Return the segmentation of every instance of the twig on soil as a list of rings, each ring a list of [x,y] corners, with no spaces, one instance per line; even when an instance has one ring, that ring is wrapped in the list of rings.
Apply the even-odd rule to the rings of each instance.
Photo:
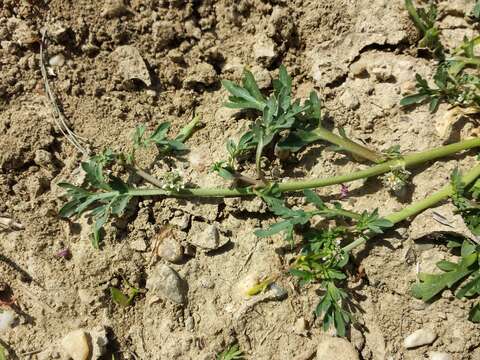
[[[16,221],[10,217],[6,216],[0,216],[0,228],[8,229],[13,230],[21,230],[25,228],[22,224]]]
[[[52,107],[54,120],[57,126],[61,132],[74,147],[79,151],[86,156],[90,155],[89,151],[86,147],[82,145],[82,141],[84,144],[87,140],[81,137],[71,130],[69,127],[66,119],[59,107],[57,103],[57,100],[50,86],[46,69],[45,65],[44,50],[46,43],[45,41],[47,30],[42,28],[41,32],[42,36],[40,44],[40,67],[44,83],[45,91]]]

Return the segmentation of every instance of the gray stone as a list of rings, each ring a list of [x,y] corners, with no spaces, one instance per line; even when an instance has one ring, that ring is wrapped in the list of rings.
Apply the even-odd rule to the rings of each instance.
[[[65,61],[65,57],[61,54],[59,54],[52,56],[49,60],[49,64],[50,66],[59,67],[64,65]]]
[[[124,45],[116,48],[112,55],[118,63],[118,69],[121,74],[123,78],[124,82],[129,82],[135,79],[142,81],[145,85],[150,86],[151,82],[150,75],[147,67],[138,49],[132,46],[128,45]]]
[[[170,262],[175,263],[180,262],[183,258],[183,249],[176,239],[168,237],[162,241],[158,247],[157,252],[158,256]]]
[[[187,76],[184,81],[184,86],[187,88],[192,88],[196,85],[203,85],[208,86],[214,84],[218,80],[216,71],[212,65],[204,62],[205,63],[200,63],[190,68],[189,67],[189,72]]]
[[[217,223],[211,224],[206,224],[198,222],[192,222],[192,226],[188,235],[187,240],[190,244],[205,251],[209,251],[217,249],[221,247],[227,243],[229,239],[221,235],[219,231]]]
[[[359,356],[353,345],[345,339],[336,337],[328,337],[323,340],[318,346],[317,351],[317,355],[316,359],[319,360],[335,359],[336,360],[359,360]]]
[[[92,347],[92,353],[91,360],[102,358],[100,357],[105,354],[106,348],[108,344],[108,339],[106,330],[104,326],[99,326],[89,331]]]
[[[179,276],[177,272],[168,266],[163,264],[158,264],[153,270],[151,274],[147,279],[146,288],[155,295],[159,297],[173,302],[179,304],[183,304],[186,302],[188,287],[187,283]]]
[[[353,110],[357,109],[360,105],[360,103],[356,95],[350,89],[346,89],[340,98],[340,102],[349,110]]]
[[[414,332],[405,338],[404,342],[404,346],[408,349],[430,344],[434,342],[438,335],[431,329],[426,328],[422,328]]]

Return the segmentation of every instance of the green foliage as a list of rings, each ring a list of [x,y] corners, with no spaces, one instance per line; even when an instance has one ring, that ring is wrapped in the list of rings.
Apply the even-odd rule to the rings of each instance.
[[[238,344],[233,344],[227,349],[220,353],[216,356],[216,360],[239,360],[244,359],[243,353],[240,349]]]
[[[124,182],[121,178],[111,175],[106,169],[114,164],[121,165],[128,164],[135,165],[135,154],[136,150],[155,144],[162,154],[186,150],[184,142],[190,136],[199,123],[200,119],[196,118],[182,129],[173,141],[165,138],[170,127],[169,123],[161,123],[150,136],[145,137],[145,126],[141,125],[136,128],[133,137],[133,150],[128,156],[122,153],[118,153],[108,150],[99,155],[94,156],[81,164],[86,176],[85,184],[79,187],[66,182],[57,184],[66,190],[66,196],[71,199],[59,211],[60,216],[67,218],[73,217],[88,212],[93,221],[91,241],[94,248],[99,248],[102,237],[102,229],[110,217],[122,215],[133,196],[132,193],[134,189],[133,184]],[[164,177],[162,189],[178,192],[183,185],[181,177],[177,173],[171,172]]]
[[[345,327],[351,318],[350,314],[342,308],[342,304],[347,295],[344,291],[337,287],[336,283],[343,281],[346,277],[342,269],[348,262],[349,258],[340,248],[341,243],[355,238],[380,234],[385,230],[393,226],[392,222],[379,216],[378,211],[357,213],[346,210],[338,203],[328,206],[313,190],[304,190],[306,202],[314,206],[315,210],[291,209],[285,206],[283,200],[272,196],[264,198],[273,213],[283,219],[266,229],[256,231],[257,236],[264,237],[283,232],[285,239],[293,245],[294,241],[293,237],[295,228],[302,226],[304,238],[302,250],[295,263],[289,272],[300,279],[300,286],[313,282],[320,282],[325,290],[325,294],[321,298],[315,314],[322,317],[323,326],[326,330],[333,325],[340,336],[345,336]],[[310,226],[310,220],[315,216],[320,216],[327,219],[335,219],[343,221],[355,222],[355,226],[336,226],[325,229]]]
[[[320,101],[316,93],[312,91],[309,98],[302,105],[300,100],[293,100],[291,91],[292,81],[283,64],[279,70],[279,78],[273,81],[273,93],[267,98],[261,93],[251,72],[245,69],[242,85],[238,85],[226,80],[221,82],[231,95],[225,106],[232,108],[257,111],[263,114],[257,119],[246,133],[242,135],[237,144],[230,139],[227,143],[227,148],[229,155],[228,165],[233,168],[236,162],[256,149],[256,158],[257,170],[260,170],[260,159],[265,149],[276,144],[280,148],[297,151],[302,147],[314,141],[318,140],[318,136],[311,131],[320,126],[322,117]],[[280,141],[280,133],[287,131],[288,135]]]
[[[465,298],[478,297],[480,294],[480,246],[474,244],[466,239],[461,246],[461,259],[456,263],[444,260],[437,263],[437,267],[444,273],[434,274],[430,274],[420,273],[418,277],[420,282],[415,284],[412,288],[412,295],[424,301],[430,301],[447,288],[456,288],[456,297],[460,299]],[[479,303],[470,309],[469,319],[474,322],[480,322],[480,312]]]
[[[480,1],[478,0],[477,0],[475,4],[473,10],[472,8],[471,18],[476,21],[480,21]]]
[[[117,304],[122,307],[127,307],[131,305],[134,299],[140,292],[140,290],[132,286],[125,280],[124,279],[124,283],[128,288],[128,295],[125,295],[121,290],[114,287],[110,287],[110,294],[113,302]]]
[[[135,152],[139,149],[146,148],[152,145],[156,145],[160,154],[166,155],[172,153],[178,153],[187,150],[187,146],[183,143],[192,135],[199,123],[199,118],[195,117],[192,121],[183,128],[182,128],[174,139],[167,138],[167,134],[171,126],[169,122],[159,124],[155,130],[147,137],[145,136],[146,128],[144,124],[138,125],[135,130],[132,137],[133,147],[132,151],[129,155],[128,160],[131,164],[135,162]]]
[[[67,183],[59,183],[58,185],[66,190],[67,195],[71,200],[64,205],[59,212],[59,215],[66,218],[81,215],[88,210],[94,222],[92,232],[92,245],[97,249],[101,240],[101,230],[111,215],[118,216],[122,214],[130,201],[132,197],[129,193],[130,187],[119,178],[111,175],[106,176],[104,172],[104,166],[108,164],[112,159],[112,153],[108,151],[100,156],[95,156],[86,162],[82,163],[82,167],[86,174],[87,185],[84,187],[80,187]]]
[[[428,82],[418,74],[416,76],[416,84],[417,92],[407,96],[401,100],[400,104],[404,106],[428,102],[430,111],[435,112],[442,101],[454,106],[469,107],[479,108],[480,104],[480,78],[477,74],[480,66],[480,57],[475,55],[475,49],[480,43],[480,35],[471,39],[465,38],[461,45],[457,49],[449,50],[452,53],[447,57],[443,56],[443,49],[440,44],[435,48],[442,50],[442,56],[438,57],[439,61],[433,78],[434,86],[430,86]],[[467,69],[474,70],[473,72]]]
[[[436,6],[432,4],[427,8],[416,8],[413,4],[412,0],[405,0],[405,5],[413,22],[422,36],[422,38],[419,43],[420,47],[429,49],[438,57],[443,57],[443,48],[439,38],[440,33],[439,29],[434,25],[438,15]]]
[[[458,212],[461,214],[467,226],[475,236],[480,236],[480,205],[468,198],[478,199],[480,184],[480,180],[477,180],[470,189],[466,189],[461,179],[461,172],[456,168],[451,175],[451,183],[453,190],[451,197],[454,204],[457,208]]]
[[[6,350],[4,348],[0,343],[0,360],[7,360]]]

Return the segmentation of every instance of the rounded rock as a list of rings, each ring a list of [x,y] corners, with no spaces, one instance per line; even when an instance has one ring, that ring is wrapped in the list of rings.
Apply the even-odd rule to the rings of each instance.
[[[66,354],[67,355],[74,360],[85,360],[89,358],[90,352],[90,348],[86,333],[83,330],[79,329],[71,332],[66,335],[61,341],[61,346]]]
[[[61,54],[56,54],[58,55],[52,56],[49,60],[49,65],[52,66],[59,67],[64,65],[65,61],[65,57]]]
[[[445,352],[438,352],[434,351],[436,352],[430,352],[429,355],[429,359],[432,360],[452,360],[453,358],[451,355]]]
[[[171,238],[165,238],[158,247],[157,252],[158,256],[172,263],[176,263],[180,262],[183,258],[183,249],[181,245],[175,239]]]
[[[404,346],[408,349],[430,344],[434,342],[438,335],[431,329],[426,328],[422,328],[414,332],[405,338],[404,342]]]
[[[317,351],[317,355],[316,359],[319,360],[333,359],[338,360],[359,360],[359,356],[353,345],[351,343],[344,339],[336,337],[328,337],[323,340],[318,346]]]

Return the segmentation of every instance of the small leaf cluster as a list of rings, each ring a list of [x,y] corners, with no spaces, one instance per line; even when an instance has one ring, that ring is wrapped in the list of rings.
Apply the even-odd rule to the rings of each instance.
[[[451,175],[451,183],[453,190],[451,198],[458,211],[462,216],[467,226],[472,232],[476,236],[480,237],[480,204],[475,202],[480,198],[480,180],[477,180],[470,189],[466,189],[465,185],[461,182],[461,172],[456,168]]]
[[[413,4],[412,0],[405,0],[405,5],[409,13],[409,14],[417,29],[422,34],[422,38],[419,42],[419,46],[422,48],[426,48],[432,51],[434,55],[440,58],[443,57],[443,47],[439,39],[440,31],[435,25],[438,15],[437,7],[433,3],[427,8],[416,8]]]
[[[195,130],[199,122],[199,118],[194,118],[194,120],[180,130],[176,137],[173,139],[166,138],[171,126],[169,122],[160,123],[154,131],[149,136],[145,136],[146,128],[145,124],[138,125],[135,130],[132,137],[133,147],[132,151],[129,155],[128,160],[131,164],[135,162],[135,152],[140,149],[149,147],[155,144],[160,154],[164,155],[181,152],[187,150],[185,142]]]
[[[134,184],[125,182],[119,177],[112,175],[108,169],[113,165],[135,165],[135,151],[153,144],[157,146],[161,154],[165,154],[178,151],[183,151],[187,149],[184,142],[192,133],[200,120],[196,118],[181,130],[174,140],[166,138],[170,123],[161,123],[150,136],[145,137],[145,127],[141,125],[137,127],[133,135],[133,151],[127,155],[107,150],[101,154],[92,157],[87,161],[83,162],[81,166],[86,175],[86,182],[80,186],[64,182],[58,185],[66,190],[66,196],[71,199],[61,209],[59,213],[62,217],[68,218],[81,215],[88,212],[93,221],[91,241],[94,247],[98,249],[102,236],[102,228],[111,216],[121,216],[132,198],[131,192],[134,188]],[[181,177],[176,173],[171,172],[161,181],[165,184],[162,188],[166,190],[178,191],[183,185]]]
[[[412,19],[421,32],[424,33],[426,29],[431,29],[433,34],[437,34],[434,37],[425,35],[424,39],[428,38],[433,42],[435,51],[439,54],[437,57],[438,63],[433,80],[434,85],[431,86],[428,81],[418,74],[416,76],[416,93],[407,96],[402,99],[400,104],[405,106],[427,102],[432,113],[438,110],[439,104],[443,102],[454,106],[480,108],[480,79],[478,72],[480,65],[480,58],[475,53],[475,49],[480,43],[480,35],[471,39],[465,38],[463,42],[455,49],[444,49],[440,42],[438,35],[438,31],[434,24],[436,16],[436,10],[430,10],[427,12],[418,10],[417,15],[411,0],[406,0],[406,5]],[[477,3],[475,9],[480,10]]]
[[[120,216],[124,211],[132,197],[129,193],[130,187],[121,179],[112,175],[105,175],[104,167],[114,161],[115,155],[110,151],[106,151],[104,154],[92,157],[81,165],[86,174],[86,181],[87,185],[83,187],[76,186],[69,183],[59,183],[59,186],[66,190],[66,194],[71,200],[62,207],[59,213],[60,216],[67,218],[80,215],[88,211],[93,220],[92,235],[91,239],[93,247],[98,248],[101,238],[101,230],[111,215]]]
[[[461,247],[460,253],[461,259],[457,262],[442,260],[435,265],[443,272],[439,274],[430,274],[420,273],[418,276],[419,282],[412,287],[412,292],[413,296],[424,301],[430,301],[443,291],[452,288],[456,289],[455,296],[460,299],[465,298],[478,297],[480,294],[480,246],[473,243],[466,239],[462,243],[454,241],[449,241],[449,247],[456,248]],[[470,309],[469,320],[473,322],[480,322],[480,303],[478,303]]]
[[[243,352],[240,348],[238,344],[233,344],[227,349],[223,351],[216,356],[216,360],[239,360],[244,359]]]
[[[313,190],[304,190],[306,202],[314,206],[315,210],[292,209],[285,206],[282,200],[273,196],[264,198],[274,214],[283,219],[266,229],[256,230],[256,235],[260,237],[270,236],[282,232],[285,239],[294,245],[294,232],[296,228],[303,227],[304,239],[302,249],[290,271],[291,274],[299,278],[301,285],[315,282],[319,282],[325,290],[315,311],[317,316],[322,317],[322,322],[325,329],[333,325],[340,336],[344,336],[346,324],[350,322],[352,316],[343,307],[344,300],[347,296],[344,290],[340,289],[337,284],[345,280],[346,276],[343,270],[349,259],[348,255],[342,251],[340,246],[342,242],[347,242],[359,237],[380,234],[385,230],[393,226],[392,222],[379,216],[378,211],[357,213],[343,209],[340,203],[335,203],[329,207]],[[310,220],[315,216],[320,216],[324,218],[353,222],[351,226],[341,225],[328,228],[314,228],[310,226]]]
[[[288,74],[286,68],[282,65],[279,70],[279,78],[273,81],[273,92],[267,99],[260,90],[252,73],[246,68],[241,86],[228,80],[223,80],[222,84],[231,95],[225,106],[231,108],[256,111],[262,114],[241,137],[237,143],[232,140],[227,141],[227,148],[229,155],[229,160],[219,164],[213,169],[217,171],[221,169],[232,170],[236,162],[256,150],[256,161],[258,169],[262,154],[266,148],[275,145],[279,148],[291,151],[297,151],[307,144],[319,139],[311,131],[321,125],[322,116],[321,109],[321,104],[316,92],[312,91],[308,99],[301,103],[300,99],[292,100],[292,79]],[[279,137],[283,132],[287,132],[287,136]]]
[[[119,289],[115,287],[110,287],[110,294],[113,302],[117,304],[122,307],[126,307],[130,306],[137,295],[141,292],[140,289],[136,288],[128,283],[129,282],[124,279],[124,283],[127,288],[128,286],[128,294],[126,295]]]

